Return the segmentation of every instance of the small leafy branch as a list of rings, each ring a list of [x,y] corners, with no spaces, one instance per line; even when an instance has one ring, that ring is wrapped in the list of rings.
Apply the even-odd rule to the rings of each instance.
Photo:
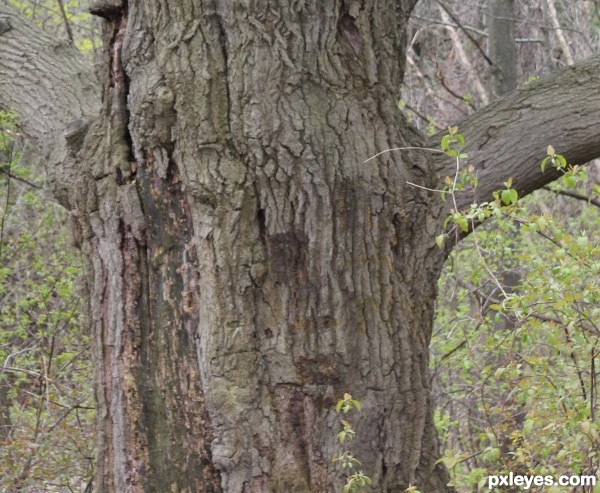
[[[351,472],[361,463],[357,458],[353,456],[349,450],[344,450],[341,454],[333,459],[333,462],[341,464],[342,470],[347,474],[346,483],[343,489],[343,493],[362,493],[372,484],[372,480],[360,470],[356,472]],[[348,415],[352,410],[360,411],[362,407],[361,403],[353,398],[349,393],[345,393],[336,406],[336,411],[340,417],[340,422],[342,426],[342,430],[337,435],[338,442],[342,445],[355,439],[356,433],[352,426],[351,422],[341,417]]]
[[[463,162],[469,157],[463,150],[465,143],[464,137],[459,133],[457,127],[449,127],[448,134],[443,136],[441,140],[441,148],[443,152],[456,160],[456,169],[453,177],[447,176],[444,181],[445,185],[442,191],[442,197],[444,201],[449,193],[452,200],[453,206],[448,217],[445,222],[445,226],[453,222],[461,231],[468,233],[476,223],[480,223],[491,217],[499,217],[516,207],[519,197],[517,190],[512,187],[512,177],[504,183],[505,188],[493,193],[494,201],[472,204],[468,210],[458,211],[456,196],[457,192],[476,189],[478,185],[478,179],[473,165],[464,166]],[[442,249],[448,233],[444,233],[436,237],[436,244]]]
[[[445,201],[445,194],[450,194],[454,205],[443,226],[453,223],[466,233],[475,228],[479,224],[490,218],[504,218],[522,227],[531,229],[558,246],[558,239],[548,235],[545,231],[548,225],[548,219],[543,216],[528,216],[519,204],[519,193],[513,186],[513,181],[510,177],[503,184],[505,188],[493,192],[493,200],[488,202],[473,203],[467,210],[458,210],[456,198],[456,193],[470,187],[474,191],[478,184],[474,166],[462,166],[461,161],[467,158],[467,154],[462,152],[465,142],[463,136],[458,133],[457,127],[449,127],[449,133],[441,139],[441,150],[456,160],[456,171],[454,177],[446,177],[442,197]],[[586,178],[585,170],[578,166],[569,164],[564,156],[556,153],[550,144],[547,148],[547,156],[542,160],[541,167],[543,173],[549,164],[563,172],[562,182],[567,188],[572,188]],[[483,266],[506,301],[511,298],[485,261]],[[436,243],[441,249],[449,233],[445,232],[436,237]],[[473,242],[479,257],[483,260],[484,256],[479,245],[477,236],[473,236]],[[596,185],[593,189],[593,193],[600,193],[600,188]]]
[[[579,165],[570,165],[564,156],[555,153],[553,146],[549,145],[547,148],[547,156],[542,160],[541,167],[543,173],[549,163],[556,169],[560,170],[564,173],[562,178],[565,186],[569,188],[572,188],[576,186],[580,180],[585,178],[585,172]],[[595,184],[594,190],[595,194],[600,192],[600,187]]]

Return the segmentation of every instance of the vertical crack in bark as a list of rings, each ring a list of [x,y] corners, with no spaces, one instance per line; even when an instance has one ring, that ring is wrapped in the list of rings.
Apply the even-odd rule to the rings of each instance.
[[[127,147],[127,156],[123,157],[130,162],[134,160],[133,156],[132,141],[129,129],[130,112],[128,107],[129,81],[122,59],[123,44],[126,34],[128,15],[128,0],[122,0],[120,7],[111,10],[110,19],[113,31],[108,45],[109,61],[109,73],[107,93],[110,98],[109,105],[111,118],[115,128],[116,138],[120,136]],[[129,171],[129,166],[125,164],[127,171]]]
[[[363,41],[358,28],[354,17],[347,13],[343,13],[339,21],[338,28],[345,45],[350,51],[354,58],[360,58],[362,51]]]
[[[224,25],[224,20],[220,13],[215,13],[214,16],[219,38],[219,42],[221,50],[223,67],[223,82],[225,87],[225,91],[227,108],[227,126],[229,133],[229,139],[232,135],[231,118],[231,98],[229,76],[229,52],[227,32]]]
[[[266,246],[266,211],[261,208],[257,208],[257,217],[259,232],[259,238],[262,244]]]

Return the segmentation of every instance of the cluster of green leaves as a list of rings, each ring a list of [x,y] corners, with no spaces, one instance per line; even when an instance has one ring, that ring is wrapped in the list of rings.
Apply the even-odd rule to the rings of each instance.
[[[65,211],[51,201],[41,186],[41,171],[33,153],[26,149],[11,115],[0,113],[0,491],[83,491],[92,480],[95,414],[91,388],[92,372],[88,350],[89,340],[80,311],[80,301],[74,285],[81,270],[81,260],[77,252],[68,246]]]
[[[343,491],[345,493],[361,493],[372,484],[372,480],[361,471],[351,472],[362,463],[357,458],[352,455],[351,451],[346,449],[333,459],[333,463],[339,463],[346,476]],[[336,411],[340,417],[340,422],[342,426],[342,430],[337,435],[338,442],[342,445],[355,439],[356,433],[350,421],[341,417],[349,414],[353,410],[360,411],[362,407],[361,403],[353,398],[346,392],[336,405]]]
[[[462,166],[468,155],[463,150],[465,143],[464,137],[459,133],[457,127],[450,127],[448,133],[441,139],[441,148],[444,153],[456,161],[456,171],[453,177],[445,176],[444,187],[441,191],[441,195],[444,202],[449,194],[454,205],[444,224],[445,227],[452,222],[466,234],[476,225],[492,217],[498,218],[508,214],[517,204],[519,197],[517,190],[512,187],[512,177],[504,183],[505,189],[497,191],[493,194],[493,201],[487,202],[474,203],[465,211],[458,210],[456,203],[456,194],[474,191],[478,184],[478,179],[473,165]],[[437,244],[441,249],[449,234],[444,232],[435,239]]]
[[[553,165],[565,173],[550,192],[542,190],[521,201],[509,179],[491,202],[474,205],[467,211],[454,211],[450,220],[466,232],[476,223],[489,218],[485,225],[478,228],[452,252],[440,282],[440,291],[451,295],[439,299],[432,353],[432,367],[437,405],[435,419],[445,451],[442,460],[451,471],[453,484],[460,491],[487,491],[486,477],[497,474],[598,475],[600,471],[600,437],[598,389],[598,357],[600,353],[600,210],[594,201],[599,189],[597,184],[590,183],[583,168],[569,166],[565,159],[549,147],[542,166]],[[461,182],[460,177],[448,182],[448,193],[460,192],[452,184]],[[553,487],[545,487],[544,492],[564,491]]]

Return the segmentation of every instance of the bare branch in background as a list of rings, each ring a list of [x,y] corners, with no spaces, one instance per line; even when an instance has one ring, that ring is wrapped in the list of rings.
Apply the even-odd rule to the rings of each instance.
[[[70,41],[73,44],[74,40],[72,29],[65,10],[64,5],[62,0],[57,0],[58,7],[65,26],[65,30]]]

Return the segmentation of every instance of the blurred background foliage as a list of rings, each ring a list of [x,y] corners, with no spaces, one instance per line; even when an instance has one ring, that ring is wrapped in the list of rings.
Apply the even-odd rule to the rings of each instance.
[[[91,389],[92,373],[89,356],[89,336],[81,310],[81,300],[75,284],[82,268],[79,252],[69,246],[66,226],[67,212],[55,203],[43,187],[43,169],[41,160],[22,138],[12,115],[0,111],[0,469],[0,492],[84,491],[93,474],[94,403]]]
[[[85,0],[6,0],[8,4],[18,9],[28,18],[47,31],[66,41],[73,43],[82,53],[93,54],[101,47],[101,25],[98,19],[93,17],[88,10],[92,2]]]
[[[460,244],[450,255],[439,284],[435,330],[431,353],[431,377],[444,464],[450,469],[453,482],[459,492],[488,491],[486,477],[499,474],[594,475],[599,479],[596,487],[533,487],[530,491],[559,492],[600,492],[600,440],[598,387],[600,343],[600,166],[595,161],[574,177],[566,178],[520,201],[514,213],[488,222]],[[412,15],[406,73],[399,107],[407,119],[429,135],[444,130],[499,97],[498,69],[511,76],[513,87],[519,87],[600,51],[600,1],[519,0],[453,1],[421,0]],[[500,28],[511,32],[508,40],[490,37],[492,23],[509,20]],[[492,54],[512,52],[514,68],[498,66]],[[560,153],[560,142],[539,142],[541,152],[550,144]],[[505,487],[500,491],[522,491]]]
[[[82,266],[80,253],[69,245],[68,213],[55,202],[44,186],[44,162],[20,133],[16,116],[0,110],[0,492],[76,492],[92,491],[94,459],[94,436],[95,412],[92,388],[93,371],[89,354],[90,336],[82,310],[82,297],[77,285]],[[35,23],[67,42],[72,43],[93,60],[100,46],[101,24],[87,12],[88,2],[58,0],[48,1],[6,0]]]

